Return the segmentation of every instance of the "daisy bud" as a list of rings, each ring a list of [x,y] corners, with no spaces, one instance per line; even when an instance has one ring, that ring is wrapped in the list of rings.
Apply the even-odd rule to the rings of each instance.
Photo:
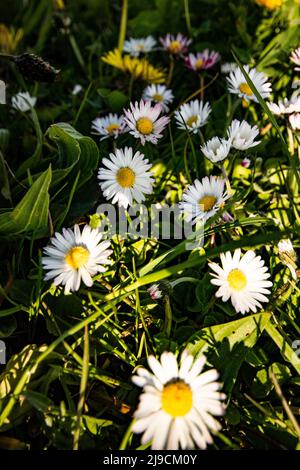
[[[242,166],[246,168],[249,168],[251,164],[251,160],[248,158],[246,157],[242,160],[241,165]]]
[[[289,268],[293,278],[297,280],[297,276],[296,271],[297,267],[296,263],[297,257],[291,241],[290,239],[285,239],[287,240],[281,240],[278,244],[278,252],[279,258],[283,265],[287,266]]]

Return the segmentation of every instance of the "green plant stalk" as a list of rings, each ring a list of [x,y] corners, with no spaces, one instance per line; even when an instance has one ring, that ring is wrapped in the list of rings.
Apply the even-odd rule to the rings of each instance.
[[[174,69],[175,65],[175,63],[174,59],[172,55],[170,55],[170,60],[168,76],[167,81],[167,86],[168,88],[171,84],[171,83],[173,76]]]
[[[292,348],[287,342],[284,337],[280,334],[275,325],[271,320],[266,326],[265,330],[271,338],[279,348],[284,358],[294,367],[298,374],[300,374],[300,359]]]
[[[164,310],[165,314],[164,332],[169,338],[171,334],[172,320],[172,311],[171,306],[170,299],[169,295],[165,295],[163,299]]]
[[[54,351],[57,346],[63,342],[66,338],[75,334],[82,329],[87,325],[95,321],[102,313],[97,311],[92,315],[84,319],[78,323],[67,330],[54,341],[50,345],[36,360],[34,364],[27,366],[22,375],[19,381],[16,385],[14,389],[14,394],[9,398],[8,402],[1,412],[0,417],[0,428],[5,423],[18,399],[24,388],[28,380],[33,376],[36,371],[38,366],[48,357],[50,353]],[[113,311],[103,319],[100,323],[104,324],[114,313]]]
[[[282,407],[283,407],[293,427],[295,432],[298,437],[299,440],[300,438],[300,428],[298,423],[287,401],[282,392],[281,388],[275,375],[271,370],[270,375],[270,377],[274,385],[275,389],[276,392],[282,403]]]
[[[75,125],[76,125],[80,115],[85,105],[89,94],[92,86],[93,85],[93,81],[92,83],[91,81],[86,91],[85,92],[84,96],[81,102],[80,106],[73,122],[73,126],[75,127]]]
[[[132,433],[131,429],[135,421],[136,420],[132,420],[125,433],[123,437],[120,445],[119,450],[124,450],[127,448],[128,442],[132,435]]]
[[[190,17],[189,4],[189,0],[184,0],[184,5],[185,15],[187,30],[190,37],[192,34],[191,22]]]
[[[80,66],[84,73],[86,73],[87,70],[86,69],[85,63],[83,59],[82,55],[78,46],[75,38],[72,34],[68,34],[69,41],[75,56]]]
[[[118,48],[120,52],[121,54],[123,50],[124,41],[125,41],[127,25],[128,11],[128,0],[123,0],[120,27],[118,43]]]
[[[84,405],[85,403],[86,391],[88,383],[89,367],[89,336],[88,327],[89,326],[85,325],[84,330],[84,341],[83,362],[82,373],[80,385],[80,393],[77,410],[77,420],[75,429],[74,434],[73,446],[73,450],[79,450],[79,444],[80,434],[82,422],[82,417]]]

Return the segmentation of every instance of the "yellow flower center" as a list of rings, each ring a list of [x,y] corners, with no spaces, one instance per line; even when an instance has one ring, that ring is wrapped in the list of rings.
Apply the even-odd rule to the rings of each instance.
[[[195,64],[196,69],[198,70],[202,69],[204,61],[202,60],[204,59],[198,59]]]
[[[136,126],[137,129],[141,134],[148,135],[153,131],[153,123],[150,119],[146,117],[141,117],[143,118],[138,119]]]
[[[118,170],[117,175],[117,181],[120,185],[121,187],[126,188],[132,187],[134,184],[136,176],[133,170],[128,167],[123,167]]]
[[[193,397],[192,392],[189,386],[182,381],[179,381],[165,385],[162,394],[162,409],[173,417],[184,416],[191,410],[193,403]]]
[[[228,283],[231,288],[237,291],[241,291],[242,290],[246,287],[247,283],[247,279],[244,273],[240,270],[236,268],[236,269],[231,270],[227,278]]]
[[[163,96],[160,94],[154,94],[153,96],[153,100],[157,102],[159,102],[163,101]]]
[[[181,51],[182,47],[181,43],[178,41],[175,40],[171,42],[169,46],[169,50],[170,52],[175,54]]]
[[[198,116],[195,115],[191,116],[191,117],[187,119],[186,123],[188,127],[192,127],[193,124],[197,122],[198,118]]]
[[[107,130],[109,134],[111,134],[115,131],[119,129],[121,127],[117,124],[112,123],[110,124],[106,127],[106,131]]]
[[[249,85],[245,82],[243,83],[239,86],[239,88],[241,92],[242,93],[247,95],[248,96],[254,95],[253,94],[253,93]]]
[[[88,250],[82,246],[75,246],[68,251],[65,257],[65,259],[67,263],[70,267],[74,269],[78,269],[85,265],[88,261],[90,255]]]
[[[202,197],[198,202],[199,205],[203,206],[203,211],[206,212],[212,209],[215,204],[217,200],[216,197],[208,195]]]

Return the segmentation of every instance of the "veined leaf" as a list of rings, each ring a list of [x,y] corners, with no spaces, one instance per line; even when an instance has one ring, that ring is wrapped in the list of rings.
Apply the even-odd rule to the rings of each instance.
[[[198,332],[189,339],[187,348],[195,357],[204,353],[213,356],[213,363],[222,373],[222,380],[225,388],[228,393],[232,391],[238,372],[247,354],[256,343],[258,339],[270,321],[271,314],[266,312],[248,316],[241,319],[212,327],[204,328]]]
[[[48,230],[49,193],[48,192],[52,175],[51,166],[49,166],[48,170],[41,174],[37,180],[32,185],[23,198],[12,211],[6,212],[0,214],[0,237],[12,237],[22,233],[35,238],[46,235]]]

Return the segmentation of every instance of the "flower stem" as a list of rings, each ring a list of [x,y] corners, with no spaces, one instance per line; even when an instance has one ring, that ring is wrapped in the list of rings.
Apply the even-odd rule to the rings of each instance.
[[[222,162],[221,166],[223,177],[224,177],[227,190],[227,193],[229,196],[232,195],[232,191],[230,183],[227,172],[223,163]]]
[[[190,17],[189,4],[189,0],[184,0],[184,5],[185,15],[187,30],[190,37],[192,34],[191,22]]]
[[[173,75],[174,69],[175,64],[174,59],[172,55],[170,55],[170,61],[168,77],[167,82],[167,86],[169,87],[171,83]]]
[[[163,300],[165,315],[164,332],[169,338],[171,333],[172,319],[172,312],[171,308],[170,299],[169,295],[165,295]]]
[[[128,0],[123,0],[122,9],[121,19],[119,35],[118,46],[119,51],[122,52],[125,39],[126,35],[127,24],[128,10]]]

